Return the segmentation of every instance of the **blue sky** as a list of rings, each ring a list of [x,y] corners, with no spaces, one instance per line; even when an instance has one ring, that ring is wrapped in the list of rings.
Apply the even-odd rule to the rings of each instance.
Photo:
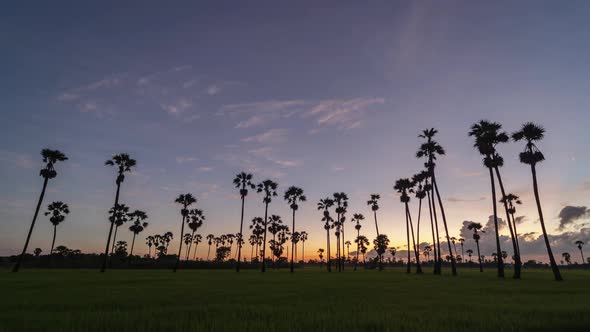
[[[179,216],[172,200],[180,193],[193,192],[208,217],[202,233],[237,232],[239,201],[230,181],[241,169],[253,172],[256,180],[271,178],[279,182],[282,193],[289,184],[303,187],[311,201],[301,208],[300,225],[310,233],[310,254],[323,244],[322,227],[315,206],[318,199],[339,190],[350,194],[352,212],[370,213],[364,202],[370,193],[382,193],[381,224],[396,246],[403,246],[403,211],[391,187],[395,179],[413,175],[423,164],[414,158],[420,130],[435,126],[440,132],[439,140],[449,153],[439,164],[441,187],[447,205],[451,233],[458,237],[464,219],[486,222],[490,213],[489,184],[479,157],[466,134],[470,124],[483,118],[501,122],[509,132],[530,119],[547,127],[547,138],[539,145],[548,157],[539,170],[545,214],[552,233],[569,232],[567,239],[589,235],[584,214],[568,229],[557,231],[560,210],[566,206],[587,206],[590,189],[587,154],[590,70],[586,63],[590,49],[590,3],[583,1],[463,1],[279,2],[242,3],[219,1],[167,5],[150,2],[63,2],[4,4],[0,15],[2,118],[0,125],[0,254],[17,253],[24,239],[41,183],[39,150],[44,147],[58,148],[70,156],[51,185],[45,201],[62,200],[70,204],[73,212],[59,230],[57,243],[95,252],[102,248],[107,229],[105,217],[114,195],[114,173],[102,163],[113,153],[128,152],[139,161],[136,171],[124,182],[122,202],[148,212],[150,225],[143,235],[167,231],[179,232]],[[520,212],[527,217],[522,232],[538,232],[528,169],[516,159],[522,147],[513,143],[499,148],[506,160],[504,171],[508,190],[520,194],[525,202]],[[48,247],[50,222],[41,216],[30,247]],[[247,219],[263,214],[260,197],[251,193],[247,202]],[[271,204],[272,212],[288,217],[288,206],[280,198]]]

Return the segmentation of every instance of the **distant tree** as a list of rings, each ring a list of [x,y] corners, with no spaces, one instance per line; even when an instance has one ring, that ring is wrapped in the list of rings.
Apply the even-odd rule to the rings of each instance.
[[[188,261],[192,245],[192,241],[194,241],[195,237],[195,233],[203,224],[206,218],[205,217],[202,210],[198,209],[191,209],[188,214],[186,222],[188,226],[191,231],[191,242],[187,246],[187,250],[186,261]]]
[[[519,154],[521,163],[530,165],[533,181],[533,189],[540,221],[546,246],[555,280],[559,281],[563,280],[553,255],[545,226],[540,199],[539,195],[536,171],[536,167],[537,163],[542,162],[545,158],[541,151],[538,148],[535,143],[544,137],[545,129],[542,127],[529,122],[524,124],[520,130],[512,134],[512,138],[516,142],[523,140],[526,141],[525,150]]]
[[[583,249],[584,242],[580,240],[579,240],[574,243],[576,245],[580,252],[582,259],[581,263],[582,265],[585,264],[585,261],[583,252],[582,247]]]
[[[363,256],[363,265],[365,262],[365,255],[369,246],[370,242],[366,236],[361,235],[356,238],[355,243],[358,243],[360,248],[360,251]]]
[[[317,254],[318,252],[318,256],[320,259],[320,267],[321,269],[321,265],[323,262],[323,257],[324,259],[323,252],[324,254],[324,249],[320,248],[319,250],[318,248]]]
[[[331,264],[330,241],[330,229],[333,228],[333,224],[334,220],[330,215],[329,208],[334,205],[334,201],[329,197],[320,200],[317,205],[317,210],[323,210],[323,216],[322,220],[324,223],[324,228],[327,234],[327,256],[326,261],[327,271],[331,273]]]
[[[296,229],[295,228],[295,214],[299,207],[298,203],[306,201],[306,197],[304,194],[304,190],[298,187],[292,186],[287,189],[284,195],[284,199],[289,205],[292,211],[292,227],[291,231],[295,234]],[[292,250],[291,253],[290,272],[294,272],[294,263],[295,243],[292,237],[291,242],[291,246]]]
[[[118,232],[118,228],[128,221],[129,207],[124,204],[119,204],[116,209],[115,206],[109,210],[109,222],[113,222],[114,219],[115,228],[113,236],[112,242],[111,255],[114,251],[115,245]]]
[[[472,262],[472,258],[473,250],[469,249],[467,251],[469,257],[469,261]]]
[[[260,217],[256,217],[251,220],[250,230],[251,228],[253,234],[256,238],[255,245],[256,243],[256,249],[255,251],[257,255],[257,261],[260,261],[261,253],[260,246],[262,245],[263,237],[265,230],[265,224],[264,220]]]
[[[125,241],[118,241],[115,246],[115,250],[114,254],[117,256],[122,257],[126,257],[127,255],[127,242]]]
[[[431,250],[432,252],[432,247],[430,245],[426,245],[423,250],[423,254],[426,258],[427,261],[429,261],[430,255]]]
[[[563,254],[562,252],[562,256],[567,264],[570,265],[571,263],[571,256],[568,252],[564,252]]]
[[[56,236],[56,229],[59,224],[65,220],[66,215],[70,213],[68,205],[60,201],[56,201],[48,205],[46,213],[45,211],[45,216],[51,215],[50,220],[53,226],[53,235],[51,247],[50,254],[53,252]]]
[[[42,249],[41,248],[37,248],[33,251],[35,256],[35,257],[39,257],[42,252]]]
[[[376,230],[376,235],[379,236],[380,232],[379,234],[377,219],[377,212],[379,208],[378,202],[380,198],[380,194],[372,194],[371,193],[370,198],[367,202],[367,205],[369,205],[374,214],[374,218]]]
[[[193,204],[197,202],[197,200],[191,193],[183,194],[179,195],[174,201],[182,206],[181,211],[182,220],[181,218],[181,235],[178,254],[175,265],[174,264],[173,272],[176,272],[179,266],[180,261],[182,252],[182,247],[183,241],[182,234],[184,234],[184,225],[186,220],[189,215],[188,207]]]
[[[241,210],[240,229],[239,233],[241,238],[243,233],[244,210],[245,204],[245,198],[248,194],[248,189],[255,189],[256,187],[252,180],[253,176],[252,174],[241,172],[234,177],[233,183],[236,188],[239,188],[239,190],[241,201]],[[238,253],[236,265],[236,272],[240,272],[241,252],[242,246],[238,244]]]
[[[305,243],[308,239],[308,233],[305,231],[301,231],[300,234],[299,239],[302,243],[302,261],[305,262]]]
[[[195,234],[193,237],[193,243],[195,244],[195,248],[193,252],[193,260],[196,260],[197,258],[197,250],[198,244],[202,242],[202,235],[200,234]]]
[[[340,272],[344,269],[344,261],[342,257],[344,257],[344,235],[345,213],[347,212],[348,204],[348,197],[346,193],[342,192],[338,193],[334,193],[333,197],[336,207],[335,211],[337,215],[337,220],[336,224],[338,236],[337,235],[338,249],[338,266]],[[341,247],[339,246],[341,242]]]
[[[349,248],[352,243],[350,243],[352,242],[347,240],[345,243],[347,251],[347,260],[350,261],[350,252]]]
[[[211,246],[212,245],[215,238],[216,237],[212,234],[210,234],[206,236],[208,247],[209,247],[207,256],[207,260],[209,261]]]
[[[154,236],[150,236],[152,235],[148,236],[147,236],[145,240],[146,240],[146,244],[148,247],[148,257],[152,258],[151,257],[151,249],[154,244],[155,240]]]
[[[358,213],[354,214],[351,220],[355,224],[355,228],[357,231],[357,235],[356,239],[360,238],[360,230],[362,226],[361,221],[365,219],[363,214]],[[356,240],[355,239],[355,243],[357,243],[356,258],[354,264],[354,271],[356,271],[359,258],[360,246],[360,242]]]
[[[471,222],[468,226],[468,230],[473,230],[474,234],[473,233],[473,238],[476,243],[479,262],[480,273],[481,272],[483,272],[483,267],[480,250],[479,244],[480,236],[478,232],[478,231],[482,231],[482,225],[479,223]],[[471,253],[470,256],[471,258]]]
[[[383,268],[383,255],[385,252],[390,242],[386,234],[380,234],[373,242],[375,251],[377,252],[379,260],[379,270],[380,272]]]
[[[463,238],[459,238],[458,241],[460,243],[462,254],[461,253],[462,261],[464,261],[464,245],[465,239]]]
[[[413,189],[415,184],[408,178],[403,178],[396,181],[394,188],[400,195],[400,202],[404,203],[405,209],[405,213],[407,236],[407,246],[408,250],[407,257],[407,273],[411,273],[411,264],[410,255],[411,249],[413,246],[416,262],[417,274],[422,274],[422,271],[419,258],[419,254],[416,247],[416,243],[414,233],[413,225],[410,212],[409,207],[410,196],[407,194],[415,192]],[[412,246],[410,243],[410,233],[412,240]]]
[[[263,202],[265,205],[264,230],[263,246],[262,255],[262,265],[261,272],[266,272],[265,256],[266,258],[266,245],[268,218],[268,206],[272,201],[272,197],[277,196],[277,191],[278,184],[268,179],[258,184],[257,189],[257,193],[263,193],[264,197],[263,198]]]
[[[134,244],[136,236],[144,230],[149,224],[145,221],[148,217],[144,211],[136,210],[129,214],[130,220],[134,223],[128,228],[133,234],[133,238],[130,252],[129,256],[133,255]]]
[[[43,149],[41,152],[42,160],[45,164],[44,168],[40,170],[40,175],[44,180],[42,188],[31,224],[25,242],[23,250],[12,270],[12,272],[18,272],[28,247],[29,242],[33,231],[38,214],[44,198],[49,179],[52,179],[56,177],[57,173],[54,167],[55,163],[69,160],[63,153],[58,150]]]

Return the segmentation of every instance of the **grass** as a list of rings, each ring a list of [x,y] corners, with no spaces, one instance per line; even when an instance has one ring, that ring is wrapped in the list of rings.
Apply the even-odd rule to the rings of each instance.
[[[341,329],[364,331],[413,331],[420,330],[443,331],[524,331],[578,329],[583,330],[590,325],[589,285],[590,271],[563,271],[565,282],[555,283],[549,270],[523,270],[524,280],[499,280],[491,270],[482,274],[475,270],[461,269],[459,277],[431,275],[430,271],[421,276],[407,275],[396,267],[379,273],[372,270],[336,272],[328,273],[322,270],[307,268],[291,274],[287,271],[270,271],[265,274],[251,270],[237,273],[227,270],[181,270],[176,274],[166,270],[112,270],[102,275],[95,270],[23,270],[16,274],[0,271],[1,296],[0,311],[0,331],[158,331],[165,330],[190,331],[337,331]]]

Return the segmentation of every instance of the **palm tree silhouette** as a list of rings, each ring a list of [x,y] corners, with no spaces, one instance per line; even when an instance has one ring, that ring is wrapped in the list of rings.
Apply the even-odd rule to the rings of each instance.
[[[340,272],[344,269],[344,263],[342,258],[344,251],[344,234],[345,214],[347,210],[348,204],[348,198],[347,193],[341,192],[339,193],[334,193],[333,195],[336,206],[335,212],[337,213],[337,222],[336,226],[338,229],[338,235],[337,239],[338,243],[338,266]],[[340,248],[340,243],[343,245]],[[342,248],[342,251],[339,249]]]
[[[426,196],[426,192],[425,192],[423,183],[428,177],[428,172],[422,171],[412,177],[412,182],[418,187],[415,191],[415,196],[419,201],[418,215],[416,233],[416,248],[419,256],[420,250],[420,225],[421,217],[422,201]]]
[[[169,231],[163,234],[163,239],[166,244],[165,247],[167,253],[168,247],[170,243],[173,238],[173,233]]]
[[[379,271],[383,270],[383,255],[385,252],[390,242],[386,234],[380,234],[373,242],[375,251],[377,252],[379,259]]]
[[[290,206],[292,213],[292,227],[291,231],[295,234],[295,215],[298,208],[298,202],[305,202],[306,200],[303,189],[294,186],[290,186],[284,194],[284,198]],[[291,255],[290,272],[294,272],[294,261],[295,243],[292,237],[291,242]]]
[[[435,128],[427,129],[418,137],[424,138],[428,141],[422,144],[416,154],[417,159],[425,157],[428,161],[424,164],[428,171],[432,186],[432,206],[435,223],[437,222],[435,195],[439,205],[445,231],[446,241],[447,239],[448,250],[450,253],[452,273],[455,277],[457,275],[456,264],[454,255],[452,253],[450,240],[444,208],[435,175],[435,170],[437,155],[445,155],[445,149],[432,139],[438,132]],[[438,274],[441,270],[440,248],[438,248]],[[437,233],[438,231],[438,225],[437,227]]]
[[[56,229],[59,224],[65,220],[66,215],[70,213],[68,205],[60,201],[56,201],[48,205],[46,213],[45,211],[45,216],[51,215],[50,220],[53,226],[53,237],[51,247],[50,254],[53,253],[54,246],[56,237]]]
[[[133,252],[135,239],[137,234],[141,233],[149,224],[143,220],[148,218],[147,214],[144,211],[136,210],[128,215],[133,223],[129,228],[130,231],[133,232],[133,236],[131,248],[129,256],[131,259]]]
[[[466,251],[468,254],[470,262],[472,262],[472,258],[473,250],[469,249]]]
[[[209,261],[211,245],[213,244],[213,239],[214,241],[215,237],[213,234],[208,234],[206,237],[209,249],[208,250],[207,257],[207,261]]]
[[[201,209],[191,209],[188,214],[187,219],[188,226],[191,231],[191,242],[187,245],[187,249],[186,261],[188,261],[193,241],[195,237],[195,233],[203,224],[206,219]]]
[[[320,269],[323,261],[323,257],[324,249],[320,248],[319,248],[317,252],[318,254],[319,259],[320,257]]]
[[[262,238],[265,230],[264,229],[264,220],[260,217],[256,217],[252,219],[250,227],[252,230],[253,235],[256,237],[256,250],[255,250],[258,261],[260,262],[260,258],[261,252],[259,249],[262,244]]]
[[[302,259],[301,259],[305,264],[305,245],[305,241],[307,241],[308,237],[308,233],[305,231],[301,231],[299,237],[299,239],[302,243]]]
[[[281,217],[277,215],[271,215],[269,219],[268,232],[272,233],[272,240],[274,244],[275,242],[275,249],[276,247],[276,236],[283,228],[283,222]],[[275,257],[274,252],[271,248],[271,250],[273,261],[273,265],[275,261]]]
[[[413,225],[411,218],[411,214],[409,209],[409,205],[410,197],[407,193],[413,193],[414,182],[407,178],[403,178],[396,181],[394,188],[400,195],[400,201],[404,204],[405,208],[406,225],[407,233],[407,245],[408,249],[407,262],[407,273],[411,273],[410,244],[410,234],[411,232],[412,245],[416,259],[417,274],[422,274],[422,271],[419,258],[419,254],[416,247],[416,241],[415,241]]]
[[[42,252],[42,249],[40,248],[35,248],[33,252],[35,256],[35,257],[39,257]]]
[[[357,240],[360,236],[360,230],[362,226],[360,221],[364,220],[364,215],[357,213],[358,214],[353,214],[351,221],[355,223],[355,228],[357,231]],[[357,244],[356,258],[354,266],[354,271],[356,271],[359,257],[360,246],[360,242],[359,242],[355,240],[355,244],[356,242]]]
[[[40,176],[44,178],[43,186],[36,208],[33,219],[30,226],[23,250],[12,270],[12,272],[18,272],[19,269],[27,249],[38,214],[41,207],[49,179],[52,179],[56,177],[57,173],[54,167],[54,165],[58,162],[64,161],[69,159],[63,153],[58,150],[43,149],[41,152],[42,159],[45,164],[44,168],[40,170]]]
[[[520,205],[522,203],[518,196],[511,193],[509,193],[502,198],[501,202],[508,206],[508,211],[510,214],[509,222],[511,221],[514,232],[514,237],[518,251],[519,255],[519,259],[522,261],[520,257],[520,249],[519,245],[518,234],[516,224],[516,220],[515,216],[516,210],[515,204]]]
[[[474,147],[478,149],[479,153],[484,156],[483,162],[485,167],[489,170],[492,193],[494,220],[496,234],[496,243],[498,258],[498,277],[504,277],[503,258],[501,254],[496,199],[496,195],[494,177],[494,170],[498,181],[502,195],[502,201],[505,208],[507,221],[510,231],[514,251],[515,261],[514,278],[520,278],[520,262],[518,250],[516,243],[508,209],[507,201],[505,199],[506,195],[500,174],[499,169],[503,164],[503,159],[497,152],[496,147],[498,144],[507,142],[509,138],[505,132],[500,132],[502,126],[498,123],[483,120],[472,125],[470,130],[469,135],[475,138]]]
[[[433,199],[431,199],[431,193],[433,189],[429,181],[430,177],[428,171],[424,176],[424,184],[423,191],[426,192],[429,214],[433,244],[432,246],[434,259],[433,270],[433,274],[440,274],[441,272],[439,262],[440,264],[440,252],[441,254],[440,245],[440,240],[437,216],[433,214]]]
[[[254,251],[255,244],[256,246],[258,242],[258,237],[254,234],[250,235],[250,236],[248,241],[251,246],[251,252],[250,261],[253,261]]]
[[[248,188],[253,189],[256,187],[252,181],[253,175],[245,172],[240,172],[242,173],[237,174],[233,181],[234,186],[240,189],[241,204],[241,208],[240,229],[239,234],[242,235],[243,233],[244,207],[245,207],[245,198],[248,194]],[[239,243],[238,248],[238,255],[236,265],[236,272],[240,272],[241,251],[242,247]]]
[[[574,243],[576,245],[580,252],[582,259],[582,263],[580,264],[584,265],[585,263],[584,256],[582,248],[583,248],[584,242],[580,240],[579,240]]]
[[[429,261],[430,253],[431,250],[432,252],[432,247],[430,245],[426,245],[423,250],[423,255],[426,256],[426,260]]]
[[[189,244],[191,244],[193,239],[193,237],[191,233],[185,233],[182,238],[186,248],[186,256],[187,258],[190,252],[189,249]],[[189,260],[187,259],[185,259],[185,262]]]
[[[116,215],[120,206],[119,203],[119,197],[121,185],[125,178],[125,173],[131,171],[132,167],[136,167],[136,160],[132,159],[128,154],[124,153],[115,155],[104,163],[108,166],[113,166],[117,168],[116,188],[116,193],[115,198],[113,215]],[[104,272],[106,270],[106,266],[108,258],[109,251],[111,238],[112,233],[115,222],[115,218],[113,218],[110,223],[110,226],[102,264],[100,272]]]
[[[265,205],[264,230],[263,246],[262,257],[262,265],[261,272],[265,272],[266,270],[265,258],[266,254],[266,245],[268,217],[268,206],[272,201],[272,197],[277,196],[277,191],[278,184],[268,179],[258,184],[257,189],[257,193],[264,193],[263,202]]]
[[[545,129],[542,127],[529,122],[524,124],[520,130],[512,134],[512,138],[516,142],[523,140],[526,141],[525,149],[519,156],[521,163],[530,165],[533,181],[533,189],[540,221],[546,246],[551,265],[555,280],[559,281],[563,280],[552,252],[545,226],[540,199],[536,171],[536,165],[545,159],[543,154],[538,148],[535,143],[544,137]]]
[[[322,220],[324,223],[324,228],[327,233],[327,258],[326,262],[328,272],[331,272],[331,265],[330,242],[330,237],[329,232],[330,228],[333,228],[333,224],[334,220],[331,217],[328,209],[334,205],[334,201],[329,197],[320,200],[317,205],[317,210],[323,210],[323,216]]]
[[[189,215],[188,205],[189,206],[197,202],[197,200],[192,194],[188,193],[186,194],[182,194],[175,199],[175,203],[182,204],[181,215],[182,216],[181,223],[181,230],[180,235],[184,234],[184,226],[186,219]],[[173,272],[176,272],[179,266],[182,250],[182,246],[183,240],[181,235],[179,246],[179,249],[175,265],[174,264]]]
[[[198,244],[202,242],[202,235],[200,234],[195,234],[193,237],[193,243],[195,244],[195,248],[193,252],[193,260],[196,260],[197,256],[197,252]]]
[[[562,257],[563,257],[565,261],[568,265],[571,264],[571,256],[568,252],[564,252],[563,254],[562,252]]]
[[[477,231],[481,231],[482,227],[483,226],[479,223],[471,222],[468,226],[468,230],[473,230],[474,234],[473,233],[473,238],[476,243],[479,262],[480,273],[481,272],[483,272],[483,268],[480,250],[479,244],[480,236]],[[471,258],[471,253],[469,253],[469,254]]]
[[[370,243],[370,242],[366,236],[360,235],[355,240],[355,241],[359,246],[360,247],[360,251],[363,255],[363,266],[365,263],[365,255],[368,248],[368,246]]]
[[[148,257],[152,258],[151,257],[151,249],[155,242],[155,237],[151,235],[146,237],[146,244],[148,247]]]
[[[370,198],[367,202],[367,205],[370,206],[374,214],[374,218],[376,230],[376,235],[379,236],[380,232],[379,234],[377,219],[377,215],[376,213],[379,208],[378,202],[380,198],[380,194],[372,194],[371,193]]]
[[[465,239],[463,238],[459,238],[458,241],[460,244],[462,252],[462,256],[461,254],[462,260],[460,261],[464,262],[464,245]]]
[[[115,226],[115,230],[113,236],[111,251],[111,256],[114,252],[116,239],[118,232],[118,228],[128,221],[129,207],[124,204],[119,204],[115,210],[115,206],[109,210],[110,217],[108,218],[110,223],[114,219]]]
[[[352,241],[347,240],[345,243],[347,251],[347,261],[350,261],[350,253],[349,248],[352,243],[350,242]]]

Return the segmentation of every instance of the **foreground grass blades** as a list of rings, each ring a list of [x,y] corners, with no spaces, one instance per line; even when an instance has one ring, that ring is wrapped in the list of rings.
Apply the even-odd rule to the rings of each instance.
[[[331,274],[315,269],[305,268],[292,275],[287,269],[279,271],[270,270],[265,274],[252,270],[244,270],[238,275],[229,270],[189,270],[174,274],[163,270],[113,270],[104,275],[92,270],[23,270],[22,274],[0,273],[3,300],[0,305],[0,331],[38,330],[43,331],[103,331],[107,330],[144,331],[174,330],[181,331],[332,331],[342,329],[365,331],[515,331],[590,327],[590,308],[588,304],[590,271],[564,271],[566,283],[552,283],[551,270],[524,270],[524,280],[497,279],[493,271],[481,273],[476,270],[461,270],[461,276],[407,275],[399,268],[391,268],[381,272],[362,270]]]

